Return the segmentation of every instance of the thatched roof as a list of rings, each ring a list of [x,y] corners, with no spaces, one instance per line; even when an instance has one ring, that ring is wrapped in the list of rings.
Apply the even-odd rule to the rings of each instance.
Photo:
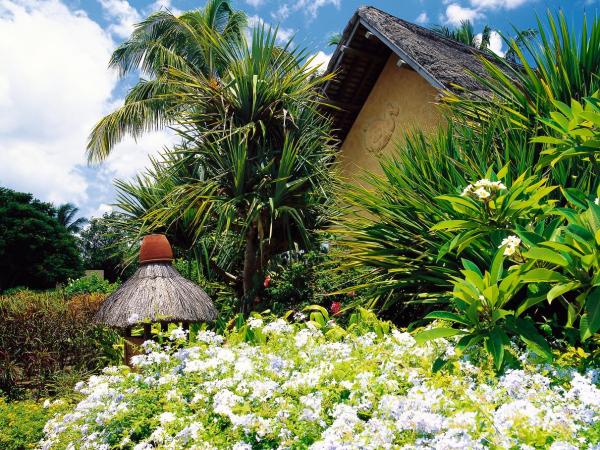
[[[180,275],[170,262],[156,262],[141,265],[134,275],[129,279],[115,292],[104,301],[95,318],[99,322],[120,328],[125,328],[132,325],[129,320],[132,316],[137,315],[139,322],[146,320],[153,322],[201,322],[212,321],[217,318],[218,313],[213,303],[209,297],[199,286]]]
[[[390,55],[395,53],[410,68],[416,71],[433,86],[440,90],[453,90],[460,86],[474,93],[484,93],[483,88],[468,72],[482,75],[486,73],[481,62],[481,57],[490,58],[489,55],[474,48],[444,37],[433,31],[398,18],[373,7],[367,6],[358,9],[345,28],[340,43],[333,54],[328,67],[328,72],[335,72],[339,75],[325,86],[325,93],[331,103],[341,109],[333,112],[334,127],[339,130],[338,136],[342,141],[349,131]]]

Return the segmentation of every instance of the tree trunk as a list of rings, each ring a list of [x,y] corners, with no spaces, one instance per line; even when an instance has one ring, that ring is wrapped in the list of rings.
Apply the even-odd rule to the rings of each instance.
[[[246,242],[244,255],[243,276],[243,296],[241,308],[241,312],[245,315],[248,314],[255,290],[255,277],[257,269],[258,258],[257,227],[254,225],[248,229],[246,236]]]

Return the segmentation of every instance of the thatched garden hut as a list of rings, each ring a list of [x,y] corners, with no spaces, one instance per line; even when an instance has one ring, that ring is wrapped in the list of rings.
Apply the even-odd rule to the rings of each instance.
[[[151,323],[160,323],[163,330],[167,329],[169,323],[181,323],[184,328],[188,328],[190,323],[209,322],[217,318],[218,313],[211,299],[201,287],[180,275],[172,265],[173,255],[170,244],[164,235],[155,234],[144,237],[141,245],[138,270],[116,291],[105,300],[95,317],[97,321],[122,330],[129,344],[140,345],[143,341],[151,338]],[[132,327],[143,323],[144,329],[143,336],[131,336]],[[126,345],[126,363],[132,353],[131,345]]]

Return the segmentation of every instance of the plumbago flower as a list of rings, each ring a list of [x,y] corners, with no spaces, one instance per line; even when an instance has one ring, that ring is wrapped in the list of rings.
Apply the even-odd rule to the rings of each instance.
[[[136,371],[114,366],[76,386],[83,398],[71,411],[56,416],[47,423],[41,449],[132,449],[139,450],[170,449],[378,449],[576,449],[597,450],[600,433],[600,371],[578,372],[567,368],[535,365],[523,354],[524,367],[496,377],[490,369],[482,368],[455,350],[453,342],[441,339],[419,347],[411,335],[393,328],[389,334],[329,333],[338,325],[315,326],[313,321],[295,325],[279,319],[270,322],[254,320],[251,325],[267,337],[260,346],[237,342],[207,331],[198,334],[196,343],[187,346],[146,344],[146,353],[135,358]],[[440,355],[450,360],[451,371],[431,373],[432,364]]]

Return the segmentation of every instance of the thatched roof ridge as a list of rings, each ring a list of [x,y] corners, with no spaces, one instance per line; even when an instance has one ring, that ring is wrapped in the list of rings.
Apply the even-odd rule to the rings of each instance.
[[[485,95],[486,91],[470,73],[474,73],[480,76],[487,75],[480,58],[495,61],[493,56],[469,46],[447,38],[436,32],[393,16],[374,7],[366,6],[359,8],[348,23],[344,31],[340,42],[330,60],[327,71],[337,73],[336,79],[327,83],[324,92],[331,104],[339,108],[333,115],[335,128],[339,129],[338,137],[342,140],[345,138],[390,55],[394,54],[404,62],[406,66],[414,70],[437,89],[453,91],[459,86],[466,89],[471,93]]]
[[[492,59],[490,55],[473,47],[448,38],[430,29],[412,23],[391,15],[374,7],[367,6],[359,8],[356,14],[365,22],[377,30],[404,54],[406,62],[410,65],[416,64],[427,74],[431,77],[430,82],[440,88],[454,90],[456,85],[470,90],[481,91],[482,87],[468,72],[472,72],[484,77],[486,73],[481,62],[481,58]]]
[[[148,320],[152,322],[201,322],[214,321],[217,317],[218,313],[211,299],[199,286],[180,275],[174,267],[169,262],[142,264],[132,277],[127,280],[121,287],[105,300],[95,317],[96,321],[120,328],[125,328],[133,325],[128,320],[136,313],[139,317],[139,321]]]

